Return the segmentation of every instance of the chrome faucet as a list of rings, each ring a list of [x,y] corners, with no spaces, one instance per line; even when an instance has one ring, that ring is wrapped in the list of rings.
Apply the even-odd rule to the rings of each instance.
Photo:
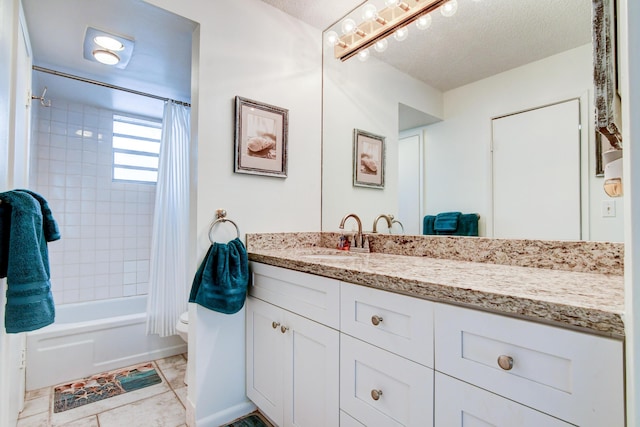
[[[392,223],[393,219],[393,215],[389,214],[390,215],[381,214],[374,220],[373,225],[372,233],[377,233],[377,224],[380,219],[383,218],[386,220],[389,229],[391,229],[393,225]]]
[[[357,223],[358,227],[358,229],[357,233],[355,237],[356,242],[355,246],[358,247],[362,247],[364,243],[362,233],[362,224],[360,218],[355,214],[352,213],[345,215],[342,219],[339,226],[340,229],[344,229],[344,226],[347,219],[351,217],[355,219]],[[358,244],[359,241],[359,246]]]

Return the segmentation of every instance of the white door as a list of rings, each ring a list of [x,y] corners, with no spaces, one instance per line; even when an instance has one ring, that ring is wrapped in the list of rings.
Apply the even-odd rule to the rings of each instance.
[[[493,172],[493,237],[562,240],[581,240],[580,181],[580,104],[576,99],[496,119],[492,122],[493,138],[492,144]]]
[[[422,152],[421,145],[422,137],[418,134],[399,138],[399,149],[398,153],[399,163],[398,190],[398,215],[397,219],[401,222],[404,228],[404,234],[417,235],[421,234],[421,226],[422,220],[421,216],[422,196]],[[393,233],[399,233],[402,231],[394,229]]]
[[[284,321],[284,310],[255,298],[248,297],[246,304],[246,368],[247,396],[274,422],[278,425],[283,425],[283,355],[284,335],[280,329]]]

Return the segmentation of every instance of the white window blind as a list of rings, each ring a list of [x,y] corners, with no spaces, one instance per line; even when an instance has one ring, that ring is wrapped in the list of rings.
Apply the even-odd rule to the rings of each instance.
[[[112,140],[113,154],[113,181],[120,181],[152,183],[157,182],[158,167],[162,125],[160,121],[147,120],[119,115],[113,115],[113,136]]]

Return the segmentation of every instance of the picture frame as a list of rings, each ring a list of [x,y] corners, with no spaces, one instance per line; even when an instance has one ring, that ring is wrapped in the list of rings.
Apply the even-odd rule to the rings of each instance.
[[[354,129],[353,136],[353,186],[383,189],[385,184],[384,180],[385,170],[385,137],[362,130],[358,129]]]
[[[288,129],[288,109],[271,105],[246,98],[235,96],[235,105],[234,159],[235,167],[234,172],[239,173],[286,178],[287,174]]]

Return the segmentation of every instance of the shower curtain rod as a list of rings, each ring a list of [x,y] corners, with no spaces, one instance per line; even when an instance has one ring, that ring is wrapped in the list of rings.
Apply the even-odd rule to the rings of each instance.
[[[126,92],[138,95],[165,101],[170,101],[187,107],[191,107],[190,103],[175,100],[139,91],[109,84],[95,80],[90,79],[42,67],[34,65],[32,67],[33,70],[71,79],[104,87],[107,88]]]

